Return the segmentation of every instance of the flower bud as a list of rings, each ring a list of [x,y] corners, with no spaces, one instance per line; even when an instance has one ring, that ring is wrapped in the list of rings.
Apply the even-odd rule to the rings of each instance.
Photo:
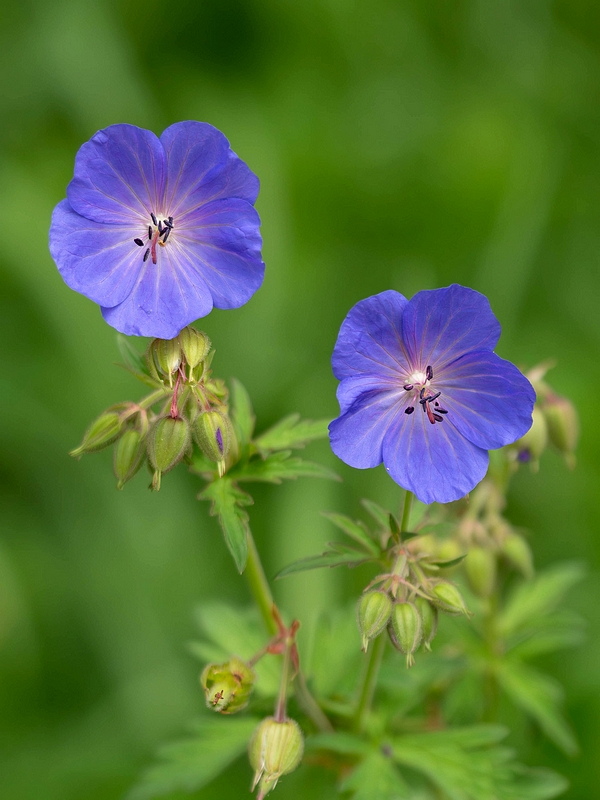
[[[441,610],[451,615],[470,614],[460,593],[454,584],[444,581],[440,581],[433,586],[432,591],[432,602]]]
[[[423,597],[417,597],[414,601],[421,618],[423,630],[423,645],[426,650],[431,651],[430,643],[436,635],[438,623],[438,609]]]
[[[421,617],[415,605],[410,602],[399,602],[393,605],[390,622],[388,629],[390,638],[395,647],[406,655],[406,662],[408,668],[414,665],[414,653],[421,644],[423,632],[423,626]]]
[[[196,418],[193,429],[196,442],[206,457],[210,460],[219,464],[219,472],[224,471],[225,459],[230,450],[234,435],[232,425],[227,415],[219,411],[207,411],[199,414]]]
[[[152,360],[156,370],[160,374],[168,377],[170,385],[172,385],[172,376],[178,369],[181,363],[181,348],[178,338],[173,339],[154,339],[150,344],[147,358]]]
[[[146,444],[141,434],[136,429],[128,428],[123,434],[119,440],[115,448],[113,462],[113,469],[117,482],[117,488],[122,489],[124,484],[132,478],[133,478],[141,466],[146,453]]]
[[[159,490],[161,474],[167,472],[177,465],[187,451],[190,441],[190,435],[189,426],[186,420],[180,417],[175,418],[169,416],[158,419],[148,437],[148,455],[151,465],[156,469],[152,485],[152,489]]]
[[[484,548],[476,545],[469,550],[465,563],[466,574],[472,589],[479,597],[486,598],[490,596],[494,591],[496,579],[496,558],[494,553],[488,548]]]
[[[230,714],[238,712],[247,706],[255,681],[255,675],[245,662],[234,656],[223,664],[208,664],[201,674],[200,681],[205,693],[207,706],[212,709],[221,713]]]
[[[189,326],[181,330],[178,337],[182,352],[186,362],[192,370],[196,367],[206,358],[211,348],[211,340],[202,332],[200,332],[193,327]]]
[[[359,599],[357,609],[357,617],[358,625],[362,638],[362,649],[366,652],[370,640],[378,636],[386,626],[390,618],[392,607],[392,600],[386,592],[378,590],[365,592]]]
[[[539,458],[547,446],[548,438],[548,432],[546,420],[543,412],[536,406],[533,411],[533,422],[531,427],[523,437],[516,442],[519,454],[519,460],[525,462],[531,461],[535,467]]]
[[[544,414],[547,425],[549,440],[566,457],[567,463],[571,468],[575,465],[574,451],[579,437],[579,422],[577,412],[573,404],[567,398],[554,395],[550,395],[543,407]]]
[[[274,788],[281,776],[290,773],[296,769],[301,760],[304,748],[303,737],[300,727],[294,720],[289,719],[279,722],[273,717],[268,717],[259,724],[251,738],[249,745],[249,757],[250,763],[255,772],[252,790],[258,785],[259,791],[258,800],[262,800],[270,790]]]
[[[122,421],[119,413],[115,410],[108,410],[102,414],[95,420],[91,424],[84,435],[82,442],[80,446],[71,451],[70,455],[74,457],[78,457],[85,453],[98,451],[112,444],[119,436],[122,430]]]
[[[501,544],[500,549],[502,554],[527,578],[532,578],[534,573],[533,558],[530,548],[526,540],[522,536],[511,531],[506,534]]]

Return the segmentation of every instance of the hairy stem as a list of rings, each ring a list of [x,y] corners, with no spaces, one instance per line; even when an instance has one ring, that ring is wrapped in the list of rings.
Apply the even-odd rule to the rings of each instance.
[[[367,665],[365,670],[356,713],[354,719],[354,729],[358,734],[364,731],[366,721],[370,712],[386,642],[386,634],[382,633],[373,641],[372,646],[368,654],[368,658]]]

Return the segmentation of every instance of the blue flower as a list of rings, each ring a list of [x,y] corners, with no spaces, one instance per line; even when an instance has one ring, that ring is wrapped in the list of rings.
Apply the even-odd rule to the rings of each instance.
[[[100,304],[105,321],[125,334],[173,339],[185,326],[216,308],[236,308],[246,303],[262,283],[265,268],[261,258],[260,218],[253,206],[259,191],[259,180],[231,149],[225,136],[210,124],[191,121],[170,125],[159,138],[153,132],[126,124],[113,125],[96,133],[77,153],[74,176],[67,188],[67,197],[54,209],[50,233],[50,251],[64,280],[73,289]]]
[[[500,326],[485,295],[454,284],[448,288],[418,292],[410,301],[393,290],[362,300],[352,308],[341,327],[332,358],[333,373],[341,381],[337,393],[341,415],[329,425],[332,450],[346,463],[361,470],[382,464],[396,483],[413,492],[423,503],[455,501],[468,493],[487,473],[488,451],[517,441],[531,426],[535,393],[530,383],[514,365],[493,353],[500,335]]]

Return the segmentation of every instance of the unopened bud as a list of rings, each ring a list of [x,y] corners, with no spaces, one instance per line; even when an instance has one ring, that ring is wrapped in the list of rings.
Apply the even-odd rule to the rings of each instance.
[[[118,438],[122,430],[122,422],[121,417],[116,410],[108,410],[95,419],[88,428],[79,447],[76,448],[69,453],[72,457],[78,457],[85,453],[95,452],[101,450],[110,445]]]
[[[422,638],[424,648],[429,651],[431,650],[430,644],[436,635],[438,623],[438,609],[423,597],[417,597],[414,601],[421,618],[422,622],[423,640]]]
[[[548,440],[548,433],[546,420],[543,412],[536,406],[533,411],[533,422],[531,427],[527,433],[515,443],[519,454],[518,459],[523,462],[532,462],[532,466],[536,466],[539,458],[547,446]]]
[[[211,347],[211,342],[207,335],[189,326],[181,330],[178,337],[183,355],[187,364],[193,369],[199,365],[206,357],[210,351]]]
[[[181,363],[181,348],[178,338],[173,339],[154,339],[150,344],[147,356],[147,360],[152,360],[157,372],[161,375],[168,377],[170,385],[172,385],[172,375],[178,370]]]
[[[496,558],[494,553],[489,548],[485,548],[478,546],[470,548],[465,563],[465,568],[468,580],[472,589],[479,597],[486,598],[490,596],[494,591],[496,579]]]
[[[393,605],[390,623],[388,627],[390,638],[395,647],[406,655],[406,662],[408,668],[414,665],[414,653],[421,644],[423,632],[422,619],[415,605],[410,602],[399,602]]]
[[[528,542],[522,536],[513,532],[507,533],[502,542],[500,548],[503,555],[527,578],[532,578],[534,573],[533,558]]]
[[[140,433],[136,429],[130,428],[123,433],[115,448],[113,462],[113,469],[117,482],[117,488],[121,490],[125,483],[135,476],[141,465],[146,454],[146,445],[144,440]]]
[[[247,706],[255,682],[255,674],[245,662],[234,656],[223,664],[208,664],[201,674],[200,681],[205,693],[207,706],[212,709],[221,713],[228,714],[236,713]]]
[[[304,747],[303,736],[299,725],[293,720],[289,719],[279,722],[273,717],[268,717],[259,724],[251,738],[249,745],[249,757],[250,763],[255,772],[252,790],[258,785],[259,791],[258,800],[262,800],[276,785],[280,777],[295,770],[301,761]]]
[[[462,597],[459,591],[454,584],[444,581],[440,581],[433,586],[432,591],[432,602],[441,610],[451,615],[470,614]]]
[[[150,432],[148,439],[148,454],[151,465],[155,468],[155,474],[153,479],[152,488],[156,490],[160,489],[160,478],[162,473],[166,473],[178,464],[188,449],[190,441],[190,435],[189,426],[186,420],[180,417],[175,418],[168,416],[158,420]]]
[[[208,411],[199,413],[194,423],[194,436],[199,447],[208,459],[224,467],[226,457],[230,450],[234,435],[232,425],[227,415],[218,411]]]
[[[390,618],[392,607],[392,601],[388,594],[383,591],[375,590],[364,593],[359,599],[357,609],[357,617],[358,625],[362,638],[362,649],[366,652],[370,640],[378,636],[386,626]]]
[[[577,412],[574,405],[567,398],[554,395],[550,395],[543,407],[544,416],[546,420],[549,438],[552,444],[566,457],[567,463],[571,468],[575,465],[574,453],[579,437],[579,422]]]

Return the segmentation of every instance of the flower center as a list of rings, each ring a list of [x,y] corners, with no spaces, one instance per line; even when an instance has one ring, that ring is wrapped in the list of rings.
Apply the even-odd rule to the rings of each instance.
[[[441,406],[438,399],[441,395],[440,391],[437,392],[433,391],[430,385],[433,380],[433,369],[431,365],[427,365],[425,372],[416,370],[410,375],[408,384],[407,382],[403,387],[406,392],[414,393],[415,405],[410,405],[405,408],[405,413],[409,415],[413,413],[415,409],[416,401],[422,408],[423,412],[427,414],[428,419],[431,424],[440,423],[443,421],[443,416],[449,412]]]
[[[173,219],[170,215],[167,219],[159,220],[152,211],[150,215],[151,222],[148,226],[147,231],[147,239],[145,242],[146,236],[144,232],[144,238],[135,237],[133,241],[137,246],[142,247],[147,246],[143,256],[144,263],[151,255],[153,264],[157,264],[157,254],[156,250],[157,244],[164,247],[174,226]]]

